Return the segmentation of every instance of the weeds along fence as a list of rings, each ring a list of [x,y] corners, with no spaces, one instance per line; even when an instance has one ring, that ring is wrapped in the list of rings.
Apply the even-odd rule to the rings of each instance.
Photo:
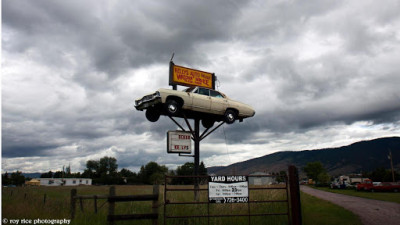
[[[26,191],[23,190],[18,192],[14,194],[14,190],[12,189],[7,192],[9,193],[5,193],[5,196],[19,198],[21,201],[21,199],[24,201],[31,199],[30,200],[32,199],[32,195],[31,195]],[[47,196],[47,194],[45,193],[41,195],[44,197],[38,196],[34,196],[35,200],[35,201],[42,202],[44,206],[46,204]],[[22,194],[22,195],[19,194],[23,193]],[[23,195],[23,199],[22,197]],[[19,195],[21,196],[18,196]]]
[[[247,179],[252,180],[248,187],[248,199],[241,203],[216,204],[209,200],[209,185],[208,176],[166,176],[164,184],[164,206],[163,219],[164,225],[171,224],[247,224],[269,224],[273,225],[278,224],[286,224],[297,225],[301,224],[301,215],[299,189],[297,170],[293,165],[289,169],[289,176],[282,177],[274,175],[249,175]],[[191,185],[171,185],[179,181],[184,184],[193,183],[195,179],[200,180],[200,186]],[[275,180],[279,177],[282,182],[269,182]]]
[[[117,196],[115,187],[111,186],[109,189],[109,195],[78,195],[76,189],[71,189],[71,218],[74,219],[76,211],[76,205],[78,201],[82,213],[83,211],[84,213],[83,200],[93,200],[94,211],[97,215],[98,210],[97,201],[99,199],[107,199],[100,207],[101,209],[108,202],[108,210],[107,221],[109,225],[114,225],[116,221],[137,220],[151,220],[153,225],[157,225],[159,216],[158,211],[159,202],[158,204],[159,194],[159,185],[153,185],[153,194],[131,195],[127,195]],[[115,214],[116,203],[123,202],[142,202],[145,201],[152,201],[151,209],[151,213],[147,213]]]
[[[2,214],[4,218],[31,218],[29,219],[38,218],[44,215],[56,215],[52,217],[69,218],[69,208],[68,201],[69,193],[64,190],[68,189],[64,187],[59,188],[51,187],[41,187],[24,186],[20,187],[2,187]]]
[[[105,201],[99,208],[98,205],[98,200],[101,199],[108,199],[108,195],[77,195],[77,189],[72,189],[71,192],[70,203],[71,219],[75,219],[76,207],[77,202],[79,202],[79,204],[81,212],[84,212],[84,208],[83,201],[86,200],[93,200],[93,206],[94,210],[92,211],[97,214],[99,209],[101,209],[107,202]]]
[[[248,186],[249,192],[249,201],[244,203],[217,204],[209,202],[208,178],[202,177],[198,190],[193,184],[193,177],[186,178],[178,177],[166,177],[165,183],[161,186],[119,186],[115,189],[108,186],[56,187],[22,187],[2,188],[2,215],[6,218],[71,218],[71,224],[147,224],[163,224],[170,225],[183,224],[188,225],[217,224],[238,225],[257,224],[283,225],[287,224],[294,225],[301,224],[301,213],[299,198],[295,199],[299,194],[296,170],[289,169],[289,176],[284,178],[284,181],[278,184],[266,184],[254,182],[250,182]],[[273,176],[256,175],[251,177],[258,179],[268,178]],[[119,221],[128,219],[138,219],[134,221]],[[159,187],[161,191],[157,194]]]

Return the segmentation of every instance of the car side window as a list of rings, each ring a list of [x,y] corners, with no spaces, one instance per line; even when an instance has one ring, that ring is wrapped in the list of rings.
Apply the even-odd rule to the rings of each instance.
[[[213,97],[220,98],[224,98],[220,93],[216,91],[210,90],[210,96]]]
[[[199,94],[209,96],[209,90],[208,89],[200,88],[198,89],[199,93]]]

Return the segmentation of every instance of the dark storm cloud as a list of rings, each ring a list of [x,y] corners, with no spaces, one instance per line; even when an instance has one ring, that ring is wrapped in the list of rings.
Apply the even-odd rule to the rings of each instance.
[[[202,156],[209,159],[222,150],[220,146],[240,144],[274,146],[282,137],[293,138],[292,133],[301,135],[313,131],[327,137],[332,135],[323,133],[330,127],[340,124],[348,126],[364,121],[398,131],[400,111],[399,76],[400,67],[396,59],[400,57],[398,3],[392,0],[384,4],[374,2],[320,1],[295,2],[291,1],[216,1],[207,3],[196,1],[51,1],[47,0],[27,1],[3,1],[2,10],[3,81],[2,138],[4,159],[16,159],[6,165],[18,165],[18,157],[44,156],[55,157],[57,152],[66,151],[71,158],[78,158],[81,168],[86,160],[107,155],[117,156],[120,167],[139,167],[150,161],[172,164],[186,161],[171,155],[165,156],[165,131],[175,129],[176,125],[165,116],[156,123],[148,123],[143,112],[133,109],[133,100],[162,87],[167,87],[168,62],[174,51],[176,64],[215,72],[220,82],[221,90],[234,99],[250,104],[256,109],[256,116],[241,123],[225,126],[206,139],[206,143],[211,143]],[[177,121],[186,127],[182,119]]]
[[[83,80],[86,72],[93,70],[105,72],[109,78],[113,78],[128,68],[134,68],[161,62],[167,63],[173,52],[179,53],[183,63],[204,62],[202,54],[193,47],[200,43],[210,41],[227,39],[231,33],[230,24],[237,15],[240,6],[233,2],[208,4],[183,1],[171,3],[167,2],[158,2],[150,4],[144,4],[137,2],[121,1],[110,3],[110,7],[92,5],[92,1],[44,1],[6,1],[3,6],[4,26],[12,31],[23,35],[13,36],[16,40],[5,43],[4,47],[9,51],[26,51],[32,48],[42,49],[46,46],[54,51],[42,51],[43,56],[42,60],[51,60],[57,57],[53,54],[59,51],[69,51],[76,56],[85,56],[90,59],[89,66],[94,68],[82,68],[83,71],[77,71],[77,80]],[[83,55],[79,55],[79,51],[83,51]]]

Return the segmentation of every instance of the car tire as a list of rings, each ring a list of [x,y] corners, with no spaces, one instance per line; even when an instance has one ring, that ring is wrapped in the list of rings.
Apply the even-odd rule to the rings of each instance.
[[[214,126],[215,121],[214,120],[206,119],[202,119],[202,121],[201,121],[204,128],[208,129]]]
[[[154,122],[158,121],[158,120],[160,117],[160,112],[154,108],[148,108],[146,111],[145,115],[146,115],[147,120],[151,121],[149,122]]]
[[[233,124],[235,122],[237,115],[237,114],[234,110],[230,109],[226,110],[226,111],[224,115],[224,121],[228,124]]]
[[[165,105],[165,109],[167,113],[167,115],[174,116],[176,116],[179,112],[179,106],[178,102],[172,99],[170,100],[168,100]]]

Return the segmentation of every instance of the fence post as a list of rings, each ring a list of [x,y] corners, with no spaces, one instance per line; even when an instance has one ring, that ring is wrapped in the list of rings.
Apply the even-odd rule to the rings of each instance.
[[[115,209],[115,201],[108,201],[109,207],[109,211],[108,215],[110,216],[114,215]],[[116,192],[115,190],[115,186],[111,186],[109,190],[109,197],[111,197],[115,196]],[[108,223],[110,225],[114,225],[114,220],[109,220]]]
[[[152,210],[154,214],[158,214],[158,198],[155,200],[153,200],[152,205]],[[157,185],[153,185],[153,195],[155,195],[159,196],[159,186]],[[153,225],[157,225],[157,223],[158,219],[153,219],[152,222]]]
[[[43,203],[45,206],[47,196],[48,195],[44,194]]]
[[[75,198],[77,194],[77,189],[72,189],[71,192],[71,197],[70,201],[71,207],[71,219],[74,219],[75,213],[75,203],[76,199]]]
[[[94,209],[96,215],[97,213],[97,195],[95,195],[94,198]]]
[[[302,225],[301,205],[300,200],[300,191],[299,186],[298,171],[296,167],[290,164],[289,169],[289,185],[290,195],[291,215],[292,225]]]
[[[83,203],[82,197],[79,197],[79,200],[81,212],[84,212]]]

